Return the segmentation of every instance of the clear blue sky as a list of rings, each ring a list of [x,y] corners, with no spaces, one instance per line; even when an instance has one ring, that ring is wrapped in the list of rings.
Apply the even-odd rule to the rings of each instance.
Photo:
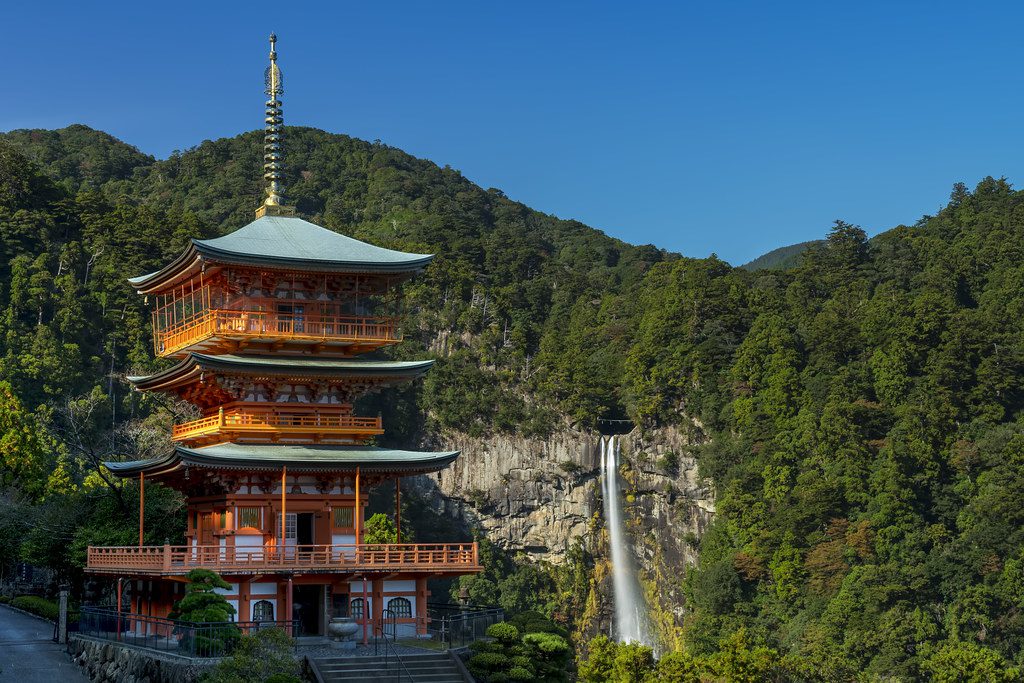
[[[633,243],[651,243],[697,257],[714,252],[737,265],[777,246],[822,237],[836,217],[861,225],[872,234],[939,209],[956,180],[972,186],[986,174],[1019,180],[1024,170],[1024,101],[1022,3],[864,2],[767,3],[763,2],[439,2],[224,3],[210,0],[203,3],[10,3],[4,12],[3,53],[6,64],[0,130],[82,123],[105,130],[155,156],[263,126],[261,82],[270,30],[276,31],[285,79],[285,122],[378,140],[462,171],[467,177],[540,210],[580,220]]]

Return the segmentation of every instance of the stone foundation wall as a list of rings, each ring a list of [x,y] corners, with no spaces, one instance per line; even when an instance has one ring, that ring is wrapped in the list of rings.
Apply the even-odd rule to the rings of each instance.
[[[84,674],[94,683],[195,683],[216,661],[200,661],[180,658],[112,642],[71,634],[69,638],[68,648],[74,662],[80,665]]]

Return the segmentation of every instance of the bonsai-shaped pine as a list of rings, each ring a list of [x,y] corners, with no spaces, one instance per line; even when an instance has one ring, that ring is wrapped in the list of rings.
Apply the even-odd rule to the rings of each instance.
[[[468,663],[469,670],[477,678],[488,683],[532,682],[559,683],[568,680],[569,644],[563,636],[557,633],[559,627],[539,616],[531,622],[538,631],[524,633],[512,623],[502,622],[490,626],[486,632],[491,641],[476,641],[470,646],[474,653]]]
[[[230,589],[231,585],[225,581],[214,571],[203,569],[195,569],[184,575],[188,582],[185,596],[176,603],[168,617],[187,623],[181,625],[182,635],[179,646],[197,656],[220,656],[230,651],[241,635],[239,630],[232,622],[236,609],[214,589]]]

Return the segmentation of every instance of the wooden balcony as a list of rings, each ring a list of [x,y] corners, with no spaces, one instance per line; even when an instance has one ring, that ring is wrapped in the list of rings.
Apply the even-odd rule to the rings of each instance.
[[[481,572],[477,543],[450,543],[446,544],[382,544],[291,546],[279,547],[163,546],[90,547],[87,551],[87,572],[132,576],[147,575],[171,576],[182,575],[196,568],[210,569],[225,575],[304,572],[309,573],[425,573],[454,575]]]
[[[287,314],[264,311],[205,309],[171,325],[162,325],[160,316],[154,316],[154,348],[158,356],[180,356],[186,351],[231,352],[250,347],[265,347],[271,350],[281,349],[318,352],[327,350],[360,353],[400,342],[403,336],[398,332],[396,319],[387,317],[328,316]]]
[[[270,442],[293,440],[303,440],[318,443],[362,443],[371,437],[384,433],[381,417],[363,417],[315,412],[282,412],[271,409],[245,408],[226,411],[221,410],[218,414],[172,426],[172,440],[197,445],[203,445],[231,440]]]

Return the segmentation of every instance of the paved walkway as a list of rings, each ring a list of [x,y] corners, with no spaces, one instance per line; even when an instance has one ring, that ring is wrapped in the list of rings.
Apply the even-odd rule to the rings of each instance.
[[[64,646],[55,644],[52,639],[53,633],[53,624],[14,611],[0,604],[0,682],[35,683],[87,683],[87,679],[65,651]]]

